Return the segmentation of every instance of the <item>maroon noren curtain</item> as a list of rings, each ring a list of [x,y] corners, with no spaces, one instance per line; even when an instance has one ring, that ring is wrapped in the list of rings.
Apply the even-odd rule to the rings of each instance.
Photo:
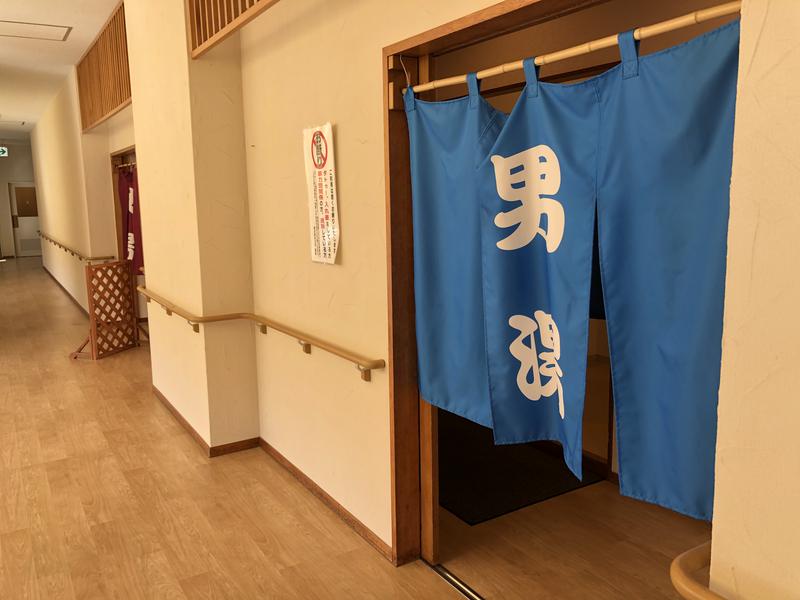
[[[139,270],[143,265],[143,254],[142,247],[138,184],[136,169],[136,165],[129,167],[123,167],[118,170],[118,188],[122,218],[123,254],[121,258],[131,261],[134,273],[139,274]]]

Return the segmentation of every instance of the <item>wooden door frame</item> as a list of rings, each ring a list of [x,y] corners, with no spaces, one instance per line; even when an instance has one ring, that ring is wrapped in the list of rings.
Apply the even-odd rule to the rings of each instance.
[[[507,0],[489,7],[384,48],[382,53],[384,102],[384,139],[387,248],[388,337],[389,341],[388,362],[390,394],[392,533],[392,561],[399,565],[421,557],[432,564],[438,563],[438,454],[436,409],[420,398],[418,389],[413,276],[413,243],[408,129],[400,92],[406,85],[406,72],[412,84],[433,79],[433,60],[437,55],[515,31],[608,1],[604,0]]]
[[[19,251],[17,247],[17,236],[15,230],[18,228],[14,226],[14,219],[18,217],[14,209],[16,202],[16,187],[30,187],[34,189],[36,194],[38,191],[35,181],[17,180],[19,181],[8,181],[7,184],[9,197],[8,198],[9,216],[11,224],[12,242],[12,246],[13,254],[4,254],[4,249],[0,248],[0,258],[14,258],[19,257]],[[39,227],[41,227],[41,216],[39,213],[39,200],[37,195],[36,201],[37,205],[37,217],[39,220]],[[39,257],[44,253],[41,251]]]
[[[118,185],[119,176],[117,166],[123,162],[127,156],[133,154],[135,157],[135,144],[127,147],[110,154],[110,164],[112,184],[112,196],[114,204],[115,223],[117,244],[117,257],[120,259],[126,255],[126,240],[122,240],[122,219],[120,199]]]

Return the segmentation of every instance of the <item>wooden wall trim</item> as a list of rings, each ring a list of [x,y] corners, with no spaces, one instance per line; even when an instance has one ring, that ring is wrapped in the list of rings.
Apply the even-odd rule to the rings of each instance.
[[[209,457],[211,458],[237,452],[251,449],[259,447],[259,438],[257,436],[256,438],[252,438],[215,446],[211,446],[209,450]]]
[[[383,53],[389,56],[401,53],[412,56],[430,55],[434,56],[529,27],[535,24],[563,16],[610,0],[506,0],[416,35],[386,47]]]
[[[347,524],[352,529],[386,558],[395,563],[392,548],[357,518],[340,504],[324,490],[264,439],[259,437],[259,444],[263,451],[270,456]]]
[[[409,163],[409,141],[405,111],[389,110],[389,82],[395,83],[394,88],[405,85],[405,76],[401,66],[390,61],[384,50],[383,62],[384,146],[386,199],[388,330],[389,347],[388,360],[390,399],[391,494],[392,502],[393,559],[396,564],[404,564],[420,557],[421,535],[420,433],[419,429],[420,405],[418,388],[413,283],[413,245],[411,215],[411,187]],[[418,80],[416,59],[404,63],[414,84]]]
[[[99,118],[90,125],[82,130],[85,133],[90,131],[115,115],[127,107],[132,104],[132,100],[133,99],[129,98],[124,101]]]

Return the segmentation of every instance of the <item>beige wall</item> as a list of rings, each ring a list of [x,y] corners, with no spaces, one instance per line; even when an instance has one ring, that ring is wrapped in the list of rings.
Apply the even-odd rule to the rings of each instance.
[[[106,252],[111,243],[108,153],[133,144],[131,121],[135,118],[148,286],[196,313],[254,309],[258,312],[370,356],[387,357],[387,317],[381,63],[381,47],[495,2],[472,0],[456,3],[403,0],[394,2],[390,19],[384,0],[295,0],[281,3],[250,24],[237,36],[195,63],[187,59],[182,1],[127,0],[126,5],[134,107],[89,136],[80,135],[74,72],[48,107],[31,136],[44,231],[87,253]],[[795,32],[800,25],[800,2],[747,0],[745,9],[734,165],[719,432],[712,579],[714,588],[734,598],[800,597],[797,569],[800,522],[794,513],[800,494],[800,448],[792,425],[799,417],[792,377],[800,331],[791,317],[800,292],[793,277],[800,212],[796,202],[798,82],[788,74],[800,68]],[[216,444],[261,435],[386,542],[391,542],[389,401],[386,371],[373,372],[373,382],[364,383],[350,364],[322,352],[302,353],[294,340],[275,333],[261,336],[245,323],[204,327],[198,335],[182,320],[151,310],[153,381],[208,443]],[[330,120],[334,122],[342,239],[337,265],[326,266],[310,262],[301,129]],[[45,263],[72,294],[85,302],[81,265],[64,253],[45,244]],[[565,45],[564,36],[543,32],[535,53]],[[438,66],[454,71],[469,57],[453,54]],[[499,55],[483,52],[484,65],[468,60],[472,68],[496,63]]]
[[[236,36],[198,61],[187,60],[183,3],[128,0],[126,12],[148,287],[196,313],[239,311],[250,308],[366,354],[383,357],[387,354],[381,60],[382,46],[492,3],[478,0],[454,6],[417,0],[405,2],[403,23],[385,18],[385,2],[326,2],[315,0],[281,3],[243,30],[243,51]],[[258,363],[253,326],[241,323],[203,327],[199,336],[181,321],[151,309],[153,382],[212,445],[260,434],[387,542],[391,542],[388,386],[385,372],[373,373],[373,383],[362,382],[353,366],[316,350],[311,357],[302,353],[294,340],[275,334],[258,337]],[[331,267],[310,264],[301,137],[302,127],[330,119],[336,125],[340,204],[344,232],[338,265]],[[330,68],[320,69],[321,55]]]
[[[10,207],[9,183],[29,183],[34,181],[33,165],[31,147],[29,142],[4,141],[2,145],[9,147],[9,157],[0,159],[0,256],[15,256],[15,249]]]
[[[195,313],[202,314],[202,299],[191,114],[189,99],[189,69],[182,23],[184,16],[182,2],[152,2],[148,0],[126,2],[126,19],[134,118],[137,143],[137,159],[145,269],[150,288]],[[206,441],[210,440],[204,334],[196,335],[184,321],[167,317],[161,309],[153,307],[150,311],[151,355],[153,383],[173,404]]]
[[[490,0],[474,0],[458,2],[395,1],[389,9],[385,0],[297,0],[282,2],[244,28],[242,35],[242,60],[255,303],[256,311],[364,354],[385,359],[388,352],[382,107],[383,97],[381,51],[384,46],[494,3]],[[302,353],[294,340],[278,335],[258,336],[258,378],[262,436],[387,543],[391,543],[390,449],[388,379],[386,371],[373,372],[373,382],[362,382],[353,365],[315,350],[311,356]],[[301,129],[327,121],[334,124],[342,237],[336,266],[311,263]]]
[[[116,234],[111,177],[110,153],[134,144],[132,116],[130,108],[123,110],[101,125],[86,133],[82,132],[75,70],[73,69],[38,121],[31,134],[31,141],[42,231],[87,256],[116,255]],[[87,307],[84,271],[84,265],[75,257],[48,243],[43,242],[43,264],[82,306]]]
[[[717,454],[711,576],[713,589],[732,599],[800,598],[800,439],[797,434],[800,411],[797,387],[797,366],[800,362],[800,322],[796,316],[800,300],[798,233],[800,229],[800,196],[797,191],[800,174],[800,79],[800,48],[796,31],[800,30],[800,2],[789,0],[746,0],[743,10],[730,217]]]
[[[387,315],[382,110],[381,47],[491,4],[491,0],[452,5],[414,1],[399,3],[404,19],[385,20],[385,3],[378,1],[326,2],[311,0],[280,4],[242,30],[241,58],[236,38],[197,61],[188,61],[175,30],[184,28],[178,5],[130,0],[128,8],[128,26],[149,287],[197,312],[222,312],[249,308],[371,356],[387,357]],[[194,338],[187,328],[157,317],[152,321],[154,382],[204,436],[213,439],[215,423],[220,427],[220,443],[259,434],[387,542],[391,542],[390,455],[388,380],[385,372],[374,372],[372,384],[362,383],[352,365],[323,353],[303,354],[294,340],[278,335],[256,336],[259,423],[250,424],[249,384],[257,381],[247,359],[253,334],[251,326],[215,325]],[[311,263],[308,252],[308,228],[301,129],[329,120],[334,122],[343,235],[338,264],[332,267]],[[230,160],[242,153],[242,137],[246,142],[246,161]],[[170,199],[167,207],[159,201],[156,215],[155,197]],[[241,83],[233,68],[241,61]],[[235,110],[243,106],[244,124]],[[497,62],[499,54],[482,57]],[[225,393],[227,402],[214,401]]]
[[[245,28],[242,34],[242,59],[256,310],[370,356],[386,358],[388,352],[382,114],[381,50],[384,46],[494,3],[490,0],[455,3],[408,0],[393,3],[391,13],[402,18],[387,18],[385,1],[339,1],[299,0],[280,4]],[[349,364],[321,354],[312,359],[298,351],[293,341],[276,336],[258,337],[260,434],[388,543],[391,539],[388,381],[385,372],[374,372],[371,384],[360,382]],[[306,195],[303,167],[302,128],[328,121],[334,122],[342,235],[339,261],[332,267],[312,263],[309,258]],[[609,33],[617,30],[622,14],[631,28],[645,17],[675,16],[676,10],[667,6],[647,12],[633,0],[572,18],[567,39],[561,23],[517,34],[501,43],[489,43],[476,51],[450,54],[436,66],[453,73],[519,58],[521,52],[554,50],[583,40],[605,22]],[[693,9],[699,2],[681,2]]]
[[[252,305],[250,237],[241,94],[241,68],[238,36],[234,36],[201,61],[190,61],[187,52],[183,3],[130,0],[125,6],[137,150],[147,284],[150,289],[197,314],[249,311]],[[154,384],[211,446],[259,436],[253,326],[245,323],[222,323],[201,327],[199,334],[178,318],[169,319],[159,309],[151,310],[151,354]]]
[[[133,124],[131,107],[127,107],[103,123],[81,136],[86,192],[89,233],[89,247],[93,256],[117,255],[117,236],[111,163],[111,154],[134,145]]]
[[[235,35],[199,60],[190,62],[191,94],[198,217],[202,279],[203,306],[205,314],[252,311],[253,298],[245,138],[242,104],[242,75],[239,38]],[[212,446],[259,437],[255,333],[254,324],[246,322],[230,322],[204,328]]]
[[[32,131],[31,138],[40,214],[40,225],[43,232],[86,255],[90,254],[87,207],[81,144],[81,130],[75,72],[74,68],[60,90],[50,103]],[[49,243],[43,243],[43,264],[66,290],[86,308],[86,292],[82,266],[78,260]]]

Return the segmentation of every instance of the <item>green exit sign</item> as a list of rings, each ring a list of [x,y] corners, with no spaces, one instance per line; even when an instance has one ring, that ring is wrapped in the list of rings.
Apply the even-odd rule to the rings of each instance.
[[[9,152],[7,147],[3,146],[0,146],[0,157],[7,157],[9,156]]]

